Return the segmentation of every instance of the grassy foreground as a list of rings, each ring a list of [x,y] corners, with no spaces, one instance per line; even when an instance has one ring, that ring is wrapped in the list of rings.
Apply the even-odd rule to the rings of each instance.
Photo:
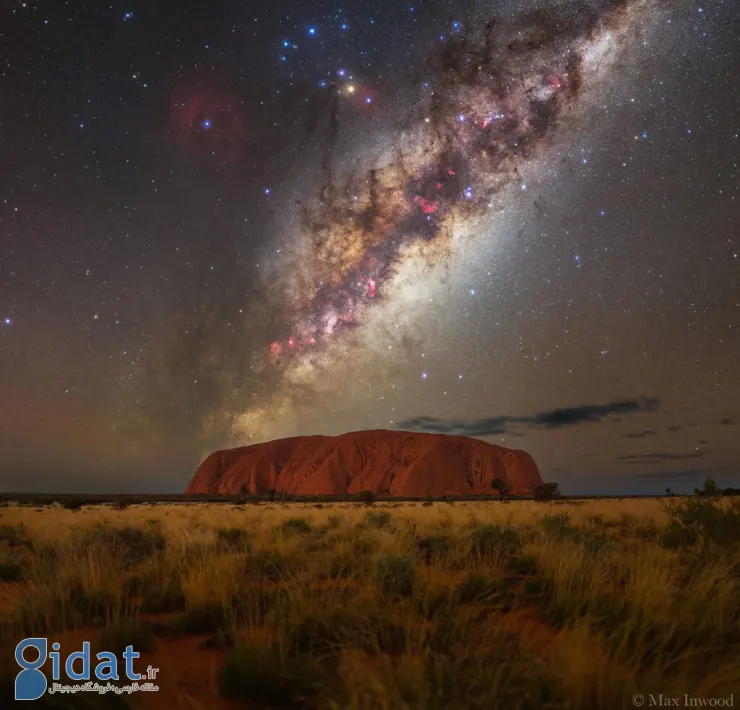
[[[8,507],[0,509],[0,608],[2,652],[0,691],[7,698],[18,669],[11,657],[16,643],[29,635],[92,640],[95,647],[118,652],[130,643],[163,664],[160,697],[73,696],[36,702],[36,707],[259,707],[351,710],[572,708],[586,710],[633,707],[632,695],[705,698],[726,699],[740,690],[740,502],[694,499],[561,502],[378,503],[374,504],[137,505],[121,510],[99,505],[75,511],[54,507]],[[213,692],[221,706],[193,686],[166,686],[178,663],[201,668],[200,652],[214,667]]]

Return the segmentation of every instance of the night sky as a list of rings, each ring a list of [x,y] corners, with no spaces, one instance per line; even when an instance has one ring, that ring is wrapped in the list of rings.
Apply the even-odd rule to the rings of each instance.
[[[688,492],[710,475],[723,485],[740,484],[740,9],[733,0],[590,0],[583,2],[322,1],[116,2],[7,0],[0,9],[0,489],[13,491],[176,492],[183,490],[201,459],[212,450],[293,435],[382,428],[466,434],[532,453],[545,480],[557,480],[565,493]]]

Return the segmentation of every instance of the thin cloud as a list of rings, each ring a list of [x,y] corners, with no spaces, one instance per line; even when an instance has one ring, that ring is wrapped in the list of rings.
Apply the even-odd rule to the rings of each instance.
[[[700,458],[706,455],[708,451],[697,451],[685,454],[660,452],[644,454],[640,454],[622,455],[617,457],[617,461],[622,464],[649,463],[662,463],[668,461],[684,460]]]
[[[637,478],[655,480],[674,480],[687,479],[702,478],[720,473],[719,469],[683,469],[681,470],[671,470],[658,472],[654,471],[637,473],[634,477]]]
[[[638,439],[645,438],[659,433],[655,430],[643,430],[641,431],[623,434],[623,438]]]
[[[510,434],[522,428],[531,429],[554,429],[575,426],[587,423],[598,422],[615,414],[626,414],[657,411],[659,401],[651,397],[634,400],[620,400],[601,405],[584,405],[543,411],[533,415],[516,417],[510,416],[487,417],[473,420],[457,419],[442,419],[426,416],[421,416],[401,421],[396,425],[396,429],[434,433],[458,434],[471,437]]]

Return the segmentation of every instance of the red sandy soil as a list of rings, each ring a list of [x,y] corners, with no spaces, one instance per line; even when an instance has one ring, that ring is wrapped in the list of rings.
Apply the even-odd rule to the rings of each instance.
[[[355,494],[366,489],[378,495],[409,497],[495,494],[490,485],[494,477],[509,482],[515,495],[527,494],[542,480],[534,460],[524,451],[504,448],[466,437],[398,431],[372,430],[335,436],[310,436],[290,438],[212,453],[202,463],[186,490],[189,494],[265,494],[272,488],[278,493],[301,496]]]

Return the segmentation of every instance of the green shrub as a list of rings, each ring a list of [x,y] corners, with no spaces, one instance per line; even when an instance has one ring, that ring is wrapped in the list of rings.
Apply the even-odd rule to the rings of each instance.
[[[471,550],[476,554],[483,556],[497,554],[508,556],[514,555],[521,549],[522,543],[519,534],[512,528],[495,525],[483,525],[472,530],[470,534]]]
[[[179,574],[173,569],[163,565],[156,565],[151,569],[128,577],[124,580],[123,587],[124,596],[128,598],[139,598],[141,602],[139,610],[145,613],[165,613],[184,609],[185,601]]]
[[[0,541],[4,542],[11,546],[30,546],[30,541],[26,535],[24,526],[22,524],[17,526],[2,524],[0,527]]]
[[[147,524],[146,528],[129,526],[117,528],[107,528],[99,527],[94,529],[90,534],[92,542],[99,542],[104,545],[114,547],[119,547],[123,552],[124,563],[128,566],[134,566],[141,563],[153,554],[162,552],[166,546],[166,540],[156,525]]]
[[[500,583],[498,581],[477,573],[470,573],[460,584],[456,591],[456,597],[460,603],[485,603],[493,601],[499,596]]]
[[[559,537],[569,536],[574,529],[570,520],[570,516],[566,513],[561,513],[559,514],[546,514],[541,520],[541,524],[545,531]]]
[[[210,603],[196,606],[187,610],[177,619],[172,624],[172,629],[180,633],[187,634],[195,634],[214,633],[224,628],[226,621],[226,616],[225,611],[222,605],[217,603]]]
[[[365,522],[369,527],[378,528],[389,528],[391,521],[391,515],[388,511],[368,512],[365,516]]]
[[[715,504],[712,500],[690,498],[685,501],[672,504],[664,504],[669,517],[669,521],[662,533],[662,545],[669,549],[690,548],[706,548],[732,546],[740,543],[740,504],[736,503],[726,507]]]
[[[305,653],[320,657],[333,654],[339,650],[342,634],[340,612],[335,611],[328,620],[315,616],[308,616],[300,620],[290,631],[288,635],[288,651],[293,655]]]
[[[233,649],[228,655],[220,674],[220,688],[222,696],[229,698],[237,698],[242,701],[259,706],[273,708],[303,708],[310,707],[313,700],[322,687],[322,675],[314,663],[304,657],[293,658],[281,654],[273,650],[242,646]]]
[[[282,523],[281,528],[284,535],[303,534],[311,533],[311,526],[309,521],[303,518],[295,517],[287,519]]]
[[[533,491],[533,498],[537,501],[545,501],[552,500],[559,497],[560,493],[558,484],[554,482],[548,482],[546,483],[542,483],[536,486]]]
[[[242,528],[219,528],[216,532],[217,541],[227,547],[241,549],[248,548],[250,535],[248,531]]]
[[[439,535],[437,536],[430,536],[416,539],[414,544],[417,555],[427,564],[431,564],[447,556],[452,548],[452,541],[447,535]]]
[[[358,498],[359,502],[366,505],[370,505],[374,504],[375,500],[375,494],[371,491],[367,490],[359,491]]]
[[[0,582],[10,582],[21,581],[23,578],[23,569],[16,556],[9,551],[5,551],[5,553],[0,555]]]
[[[270,550],[261,550],[247,557],[245,564],[245,571],[247,576],[255,581],[259,582],[265,580],[272,582],[276,582],[284,580],[290,576],[288,560],[285,556],[276,551]]]
[[[408,596],[412,594],[416,580],[416,568],[414,559],[408,557],[387,555],[377,558],[375,567],[376,579],[381,594],[388,595]]]

